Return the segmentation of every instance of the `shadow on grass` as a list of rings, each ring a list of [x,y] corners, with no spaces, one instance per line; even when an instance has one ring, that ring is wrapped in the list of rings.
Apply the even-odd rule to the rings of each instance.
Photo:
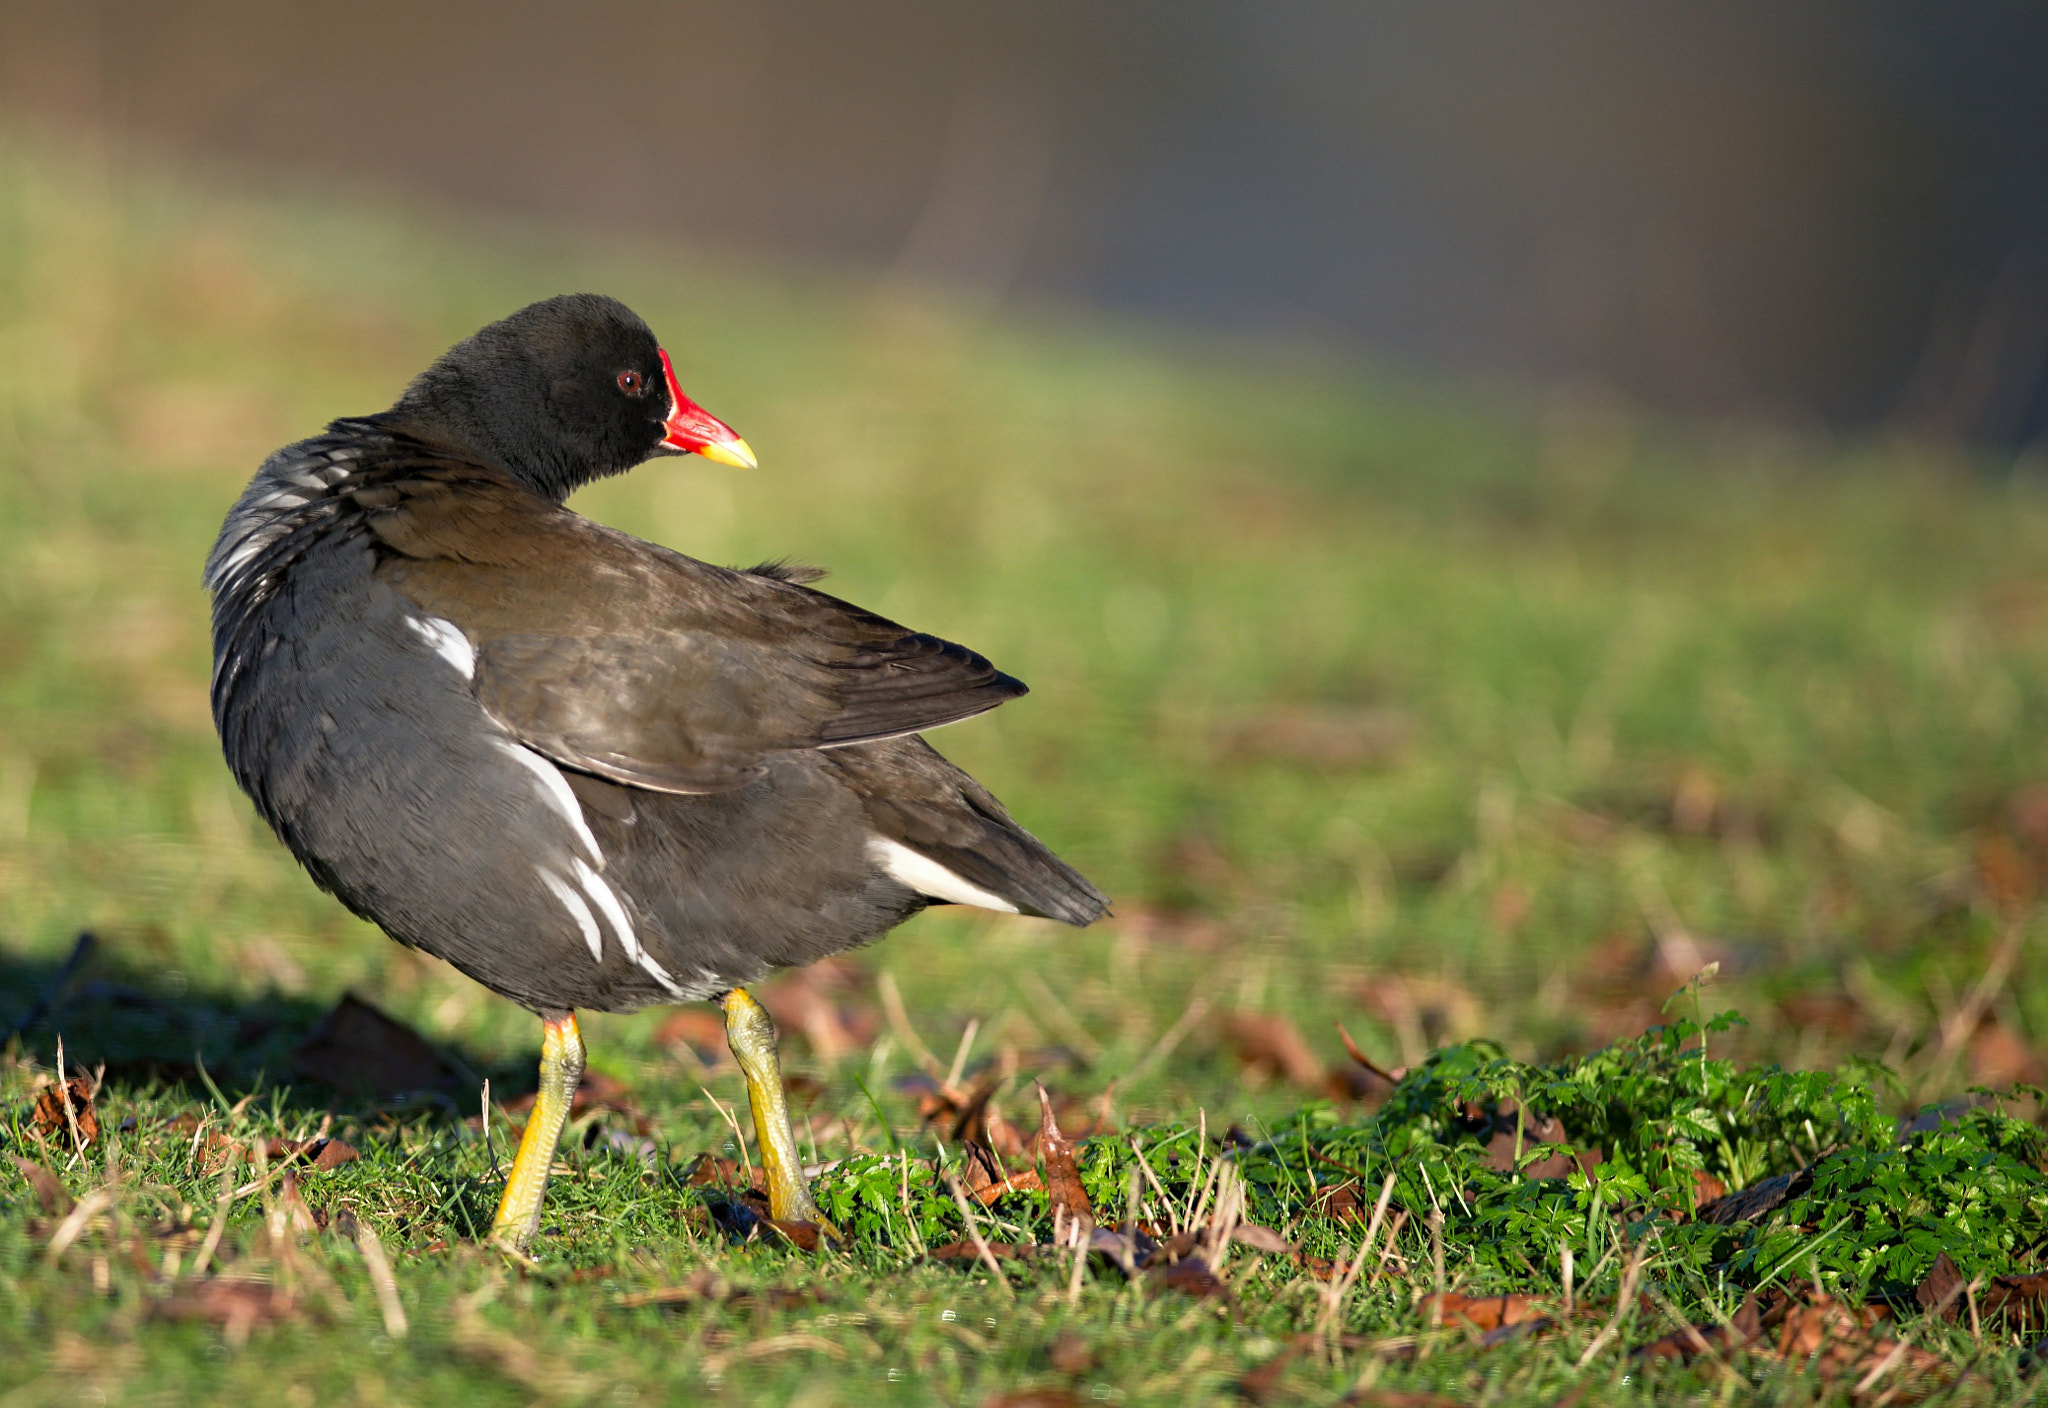
[[[513,1098],[535,1088],[535,1065],[529,1059],[492,1059],[458,1044],[430,1043],[351,996],[334,1005],[272,991],[253,997],[189,985],[183,974],[131,967],[84,934],[68,957],[31,958],[0,949],[0,1050],[12,1045],[42,1066],[55,1067],[61,1038],[66,1067],[87,1072],[104,1066],[104,1081],[117,1088],[180,1087],[196,1099],[209,1096],[208,1083],[230,1101],[252,1093],[280,1099],[286,1108],[348,1110],[440,1107],[456,1119],[473,1114],[479,1085],[487,1077],[498,1100]]]

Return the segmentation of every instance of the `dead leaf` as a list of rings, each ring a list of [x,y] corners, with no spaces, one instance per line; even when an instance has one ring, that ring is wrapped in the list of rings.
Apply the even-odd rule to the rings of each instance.
[[[1976,856],[1979,878],[1985,892],[1997,908],[2009,914],[2022,910],[2035,894],[2039,879],[2036,870],[2011,837],[2001,830],[1993,830],[1979,837]]]
[[[1041,1125],[1036,1138],[1037,1156],[1044,1170],[1043,1178],[1055,1218],[1091,1226],[1095,1220],[1093,1208],[1079,1175],[1072,1142],[1061,1134],[1050,1097],[1042,1084],[1035,1083],[1041,1106]]]
[[[351,993],[343,996],[300,1045],[294,1057],[297,1073],[349,1095],[388,1096],[426,1090],[453,1091],[461,1082],[439,1052],[414,1030]]]
[[[1232,1241],[1264,1254],[1284,1255],[1293,1251],[1295,1247],[1277,1232],[1259,1225],[1246,1222],[1237,1222],[1232,1229]]]
[[[809,1253],[818,1251],[822,1231],[818,1224],[806,1221],[787,1220],[764,1218],[762,1224],[776,1233],[787,1243],[798,1250]]]
[[[325,1224],[325,1218],[311,1210],[299,1188],[297,1175],[288,1169],[282,1176],[276,1204],[290,1231],[302,1235],[308,1235],[318,1231]]]
[[[1810,1167],[1793,1173],[1773,1176],[1699,1208],[1696,1215],[1699,1220],[1721,1225],[1758,1220],[1804,1192],[1811,1186],[1813,1175]]]
[[[73,1206],[73,1200],[57,1175],[41,1165],[18,1155],[10,1156],[13,1163],[30,1185],[43,1212],[50,1216],[61,1216],[69,1212]]]
[[[1693,1177],[1695,1209],[1717,1202],[1728,1194],[1725,1185],[1721,1179],[1703,1169],[1694,1171]]]
[[[1986,1012],[1967,1042],[1966,1057],[1971,1081],[1981,1085],[2004,1087],[2019,1083],[2038,1083],[2044,1076],[2043,1068],[2026,1039],[2000,1021],[1994,1013]]]
[[[1146,1268],[1146,1282],[1200,1299],[1228,1295],[1227,1288],[1200,1256],[1189,1256],[1165,1265]]]
[[[1535,1320],[1539,1317],[1529,1296],[1520,1294],[1474,1297],[1453,1292],[1424,1296],[1417,1307],[1425,1316],[1438,1309],[1443,1320],[1459,1319],[1481,1330],[1490,1331]]]
[[[1322,772],[1381,768],[1399,759],[1414,732],[1412,720],[1405,710],[1384,706],[1280,705],[1231,721],[1218,731],[1215,748],[1220,762],[1251,761],[1281,763]]]
[[[266,1143],[265,1157],[273,1163],[296,1161],[301,1171],[327,1171],[360,1158],[358,1151],[340,1139],[325,1138],[300,1141],[273,1139]]]
[[[881,1019],[872,1006],[847,1000],[866,986],[866,974],[855,964],[844,959],[828,959],[784,974],[754,990],[782,1034],[801,1036],[820,1060],[831,1063],[852,1052],[867,1049],[881,1030]]]
[[[1094,1366],[1095,1357],[1084,1339],[1072,1330],[1063,1330],[1057,1335],[1048,1351],[1048,1358],[1055,1369],[1074,1378],[1088,1373]]]
[[[1537,1146],[1566,1143],[1566,1133],[1560,1121],[1533,1111],[1519,1118],[1516,1103],[1509,1100],[1487,1109],[1467,1103],[1460,1111],[1468,1129],[1486,1143],[1488,1166],[1499,1172],[1515,1172],[1518,1152],[1524,1157]],[[1532,1179],[1565,1178],[1575,1167],[1591,1172],[1603,1158],[1602,1151],[1595,1149],[1574,1153],[1563,1150],[1522,1166],[1522,1176]]]
[[[655,1042],[665,1048],[687,1047],[701,1065],[714,1068],[735,1064],[730,1054],[724,1020],[721,1014],[704,1008],[689,1007],[676,1009],[663,1018],[654,1035]]]
[[[2048,1325],[2048,1273],[2028,1275],[2002,1275],[1983,1288],[1978,1297],[1980,1316],[1987,1318],[2002,1317],[2010,1328],[2032,1332]]]
[[[1115,916],[1107,922],[1117,933],[1136,940],[1142,945],[1159,944],[1196,953],[1213,953],[1230,946],[1233,938],[1227,929],[1213,918],[1195,909],[1165,907],[1119,900]]]
[[[1790,1305],[1780,1326],[1778,1356],[1783,1361],[1808,1363],[1826,1380],[1849,1378],[1860,1386],[1876,1374],[1875,1382],[1946,1379],[1952,1368],[1943,1357],[1873,1332],[1882,1314],[1873,1306],[1852,1310],[1825,1297],[1808,1304]]]
[[[950,1242],[929,1250],[928,1255],[930,1260],[976,1262],[980,1254],[978,1244],[968,1240]],[[1032,1259],[1051,1252],[1051,1248],[1028,1243],[986,1242],[988,1250],[996,1259]]]
[[[1036,1387],[996,1392],[982,1401],[982,1408],[1082,1408],[1083,1401],[1072,1389],[1064,1387]]]
[[[1243,1071],[1249,1075],[1278,1076],[1300,1090],[1321,1092],[1327,1083],[1324,1069],[1290,1017],[1280,1013],[1264,1014],[1241,1012],[1230,1015],[1227,1026],[1227,1039]]]
[[[1315,1342],[1315,1336],[1297,1333],[1280,1350],[1242,1375],[1235,1386],[1238,1395],[1253,1405],[1263,1405],[1277,1401],[1286,1368]]]
[[[1728,1324],[1686,1325],[1638,1348],[1634,1353],[1637,1358],[1647,1360],[1668,1359],[1686,1363],[1702,1355],[1727,1355],[1756,1339],[1765,1329],[1765,1318],[1759,1308],[1755,1295],[1748,1295]]]
[[[1950,1319],[1955,1318],[1968,1283],[1947,1253],[1941,1252],[1915,1292],[1915,1300],[1922,1312]]]
[[[222,1327],[230,1344],[243,1344],[255,1326],[287,1319],[297,1310],[294,1298],[278,1286],[252,1279],[222,1276],[187,1285],[152,1305],[150,1314],[161,1319],[208,1322]]]
[[[629,1089],[623,1081],[600,1072],[586,1071],[579,1081],[571,1106],[571,1119],[599,1111],[619,1114],[636,1135],[648,1135],[653,1125],[637,1109],[632,1102]],[[505,1104],[502,1108],[507,1118],[521,1116],[530,1112],[537,1096],[529,1092]]]
[[[1320,1187],[1312,1199],[1311,1207],[1314,1215],[1339,1222],[1358,1222],[1364,1220],[1363,1202],[1361,1187],[1355,1178]]]
[[[1010,1193],[1044,1191],[1042,1182],[1036,1170],[1024,1170],[998,1182],[989,1184],[973,1192],[974,1197],[984,1206],[991,1206],[1002,1197]]]
[[[45,1137],[59,1141],[68,1148],[72,1142],[72,1124],[75,1119],[79,1143],[90,1146],[99,1135],[99,1121],[94,1105],[95,1086],[90,1077],[80,1074],[61,1085],[54,1082],[43,1090],[35,1102],[32,1114],[32,1127]]]

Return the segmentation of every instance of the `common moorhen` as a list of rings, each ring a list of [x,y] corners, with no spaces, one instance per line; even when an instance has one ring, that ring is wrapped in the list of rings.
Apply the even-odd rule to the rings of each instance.
[[[545,1182],[585,1059],[573,1009],[620,1011],[682,1000],[719,1000],[748,1090],[774,1218],[821,1222],[803,1177],[781,1085],[773,1024],[745,985],[870,941],[932,903],[957,903],[1086,925],[1106,912],[1104,896],[1013,820],[991,794],[916,735],[1016,698],[1026,687],[967,648],[901,626],[804,585],[815,574],[770,564],[743,571],[716,567],[586,520],[562,505],[576,487],[669,453],[752,467],[746,442],[682,394],[669,358],[642,320],[614,299],[576,294],[533,304],[451,348],[382,413],[344,420],[269,457],[228,515],[204,574],[213,599],[213,712],[231,770],[270,826],[321,886],[400,942],[436,955],[544,1020],[539,1093],[495,1217],[494,1237],[522,1248],[537,1229]]]

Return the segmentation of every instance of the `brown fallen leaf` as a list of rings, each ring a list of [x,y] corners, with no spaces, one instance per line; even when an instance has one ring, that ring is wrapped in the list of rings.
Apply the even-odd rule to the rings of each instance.
[[[326,1013],[296,1051],[294,1061],[298,1074],[352,1095],[388,1096],[426,1090],[453,1091],[460,1083],[458,1075],[435,1048],[411,1028],[349,992]]]
[[[1222,762],[1256,761],[1286,764],[1322,772],[1379,768],[1393,763],[1405,749],[1413,732],[1413,722],[1407,711],[1387,706],[1312,705],[1278,705],[1227,723],[1216,735],[1216,752]]]
[[[1238,1395],[1253,1405],[1262,1405],[1280,1401],[1279,1394],[1287,1367],[1307,1349],[1316,1343],[1316,1337],[1308,1334],[1296,1334],[1272,1356],[1242,1374],[1235,1386]]]
[[[821,1303],[827,1298],[821,1287],[739,1287],[709,1269],[691,1273],[680,1283],[623,1295],[614,1303],[621,1308],[684,1306],[711,1304],[754,1305],[777,1311],[798,1310]]]
[[[54,1082],[44,1089],[35,1101],[31,1119],[35,1131],[68,1147],[73,1143],[72,1127],[75,1119],[78,1142],[90,1146],[99,1136],[99,1123],[94,1104],[95,1085],[90,1077],[80,1073],[61,1085]]]
[[[265,1151],[267,1159],[274,1163],[294,1161],[301,1171],[328,1171],[359,1158],[359,1152],[344,1141],[332,1138],[316,1138],[302,1141],[275,1139],[268,1141]]]
[[[1560,1120],[1532,1111],[1518,1119],[1518,1107],[1513,1100],[1505,1100],[1487,1109],[1468,1103],[1460,1109],[1466,1128],[1486,1144],[1487,1165],[1498,1172],[1515,1172],[1518,1152],[1524,1157],[1541,1145],[1564,1145],[1568,1138]],[[1603,1151],[1596,1149],[1573,1152],[1563,1150],[1527,1163],[1520,1170],[1523,1177],[1534,1179],[1563,1178],[1579,1167],[1590,1173],[1602,1159]]]
[[[1424,1296],[1417,1307],[1425,1316],[1440,1310],[1441,1320],[1459,1319],[1481,1330],[1490,1331],[1542,1318],[1534,1308],[1531,1297],[1519,1294],[1475,1297],[1452,1292]]]
[[[871,1045],[881,1029],[881,1018],[871,1005],[850,1000],[870,983],[860,966],[844,959],[828,959],[816,964],[787,972],[754,990],[781,1034],[800,1036],[820,1060],[830,1063]]]
[[[1636,1358],[1646,1360],[1673,1360],[1687,1364],[1700,1355],[1726,1355],[1754,1341],[1766,1327],[1766,1318],[1759,1307],[1754,1293],[1747,1297],[1728,1324],[1687,1325],[1639,1347],[1634,1352]]]
[[[664,1017],[654,1032],[654,1042],[665,1048],[686,1047],[702,1066],[717,1068],[735,1064],[730,1054],[724,1020],[718,1012],[698,1006],[674,1009]]]
[[[298,1309],[294,1297],[277,1285],[246,1278],[221,1276],[185,1285],[172,1294],[152,1304],[150,1313],[153,1317],[173,1320],[206,1322],[221,1326],[230,1344],[241,1345],[255,1326],[287,1319]]]
[[[2019,1083],[2038,1083],[2044,1076],[2043,1066],[2027,1039],[1999,1020],[1995,1013],[1985,1013],[1966,1045],[1966,1057],[1971,1080],[1976,1084],[2003,1087]]]
[[[1061,1134],[1050,1097],[1042,1084],[1035,1083],[1041,1107],[1041,1124],[1036,1138],[1037,1154],[1044,1171],[1043,1178],[1055,1218],[1085,1226],[1095,1222],[1094,1210],[1079,1175],[1072,1142]]]
[[[1358,1222],[1364,1220],[1366,1207],[1370,1206],[1370,1195],[1365,1193],[1356,1179],[1347,1179],[1318,1188],[1311,1201],[1311,1208],[1313,1215],[1339,1222]]]
[[[1325,1084],[1325,1071],[1291,1018],[1282,1013],[1259,1013],[1237,1012],[1228,1017],[1226,1036],[1244,1074],[1262,1077],[1277,1076],[1300,1090],[1321,1091]]]
[[[972,1190],[974,1197],[984,1206],[990,1206],[1004,1196],[1011,1193],[1044,1191],[1042,1182],[1036,1170],[1024,1170],[996,1183],[991,1183],[981,1188]]]
[[[1978,1297],[1980,1317],[1993,1319],[2002,1318],[2009,1328],[2026,1332],[2036,1331],[2048,1324],[2048,1273],[2042,1274],[2000,1276],[1983,1288]]]
[[[936,1261],[962,1261],[971,1263],[977,1261],[980,1255],[978,1245],[971,1241],[964,1240],[946,1243],[927,1252],[930,1259]],[[1021,1244],[1001,1242],[987,1242],[989,1253],[999,1260],[1010,1259],[1031,1259],[1050,1252],[1052,1248],[1042,1248],[1034,1244]]]
[[[762,1225],[780,1236],[784,1242],[803,1252],[817,1252],[821,1238],[821,1228],[814,1222],[763,1218]]]
[[[1048,1358],[1053,1368],[1072,1377],[1079,1377],[1089,1372],[1095,1365],[1095,1356],[1085,1340],[1073,1330],[1063,1330],[1055,1338],[1048,1351]]]
[[[1773,1176],[1698,1208],[1696,1215],[1699,1220],[1721,1225],[1758,1220],[1804,1192],[1811,1186],[1813,1175],[1810,1167],[1792,1173]]]
[[[324,1215],[314,1212],[306,1202],[300,1190],[296,1173],[287,1169],[280,1180],[277,1198],[277,1208],[289,1230],[300,1235],[312,1234],[322,1228],[326,1221]]]
[[[1238,1222],[1232,1227],[1231,1236],[1233,1241],[1250,1249],[1264,1254],[1281,1255],[1290,1253],[1295,1249],[1281,1234],[1271,1229],[1249,1222]]]
[[[30,1185],[43,1212],[50,1216],[61,1216],[70,1211],[74,1204],[70,1195],[57,1175],[43,1166],[19,1155],[11,1155],[11,1160]]]
[[[1924,1313],[1954,1319],[1969,1283],[1947,1253],[1942,1251],[1915,1291],[1915,1302]]]
[[[1228,1289],[1200,1256],[1190,1256],[1162,1266],[1148,1267],[1145,1272],[1145,1282],[1199,1299],[1228,1296]]]
[[[1943,1381],[1952,1373],[1952,1366],[1941,1356],[1875,1333],[1874,1328],[1883,1316],[1879,1309],[1867,1306],[1851,1309],[1824,1297],[1807,1304],[1790,1305],[1779,1328],[1778,1356],[1782,1361],[1807,1363],[1826,1380],[1848,1378],[1865,1389],[1882,1382]]]
[[[571,1118],[598,1111],[620,1114],[635,1134],[644,1135],[651,1133],[652,1123],[639,1112],[632,1101],[629,1089],[623,1081],[600,1072],[586,1071],[579,1081],[571,1106]],[[506,1103],[502,1108],[508,1119],[530,1113],[537,1097],[529,1092]]]
[[[999,1391],[983,1400],[982,1408],[1082,1408],[1083,1401],[1075,1391],[1067,1387],[1048,1386]]]

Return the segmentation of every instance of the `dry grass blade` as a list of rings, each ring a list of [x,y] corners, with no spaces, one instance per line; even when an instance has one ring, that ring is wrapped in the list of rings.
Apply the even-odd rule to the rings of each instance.
[[[409,1331],[409,1324],[402,1305],[392,1266],[379,1239],[368,1220],[358,1218],[356,1222],[355,1240],[373,1287],[386,1333],[394,1339],[404,1339]]]
[[[1634,1305],[1642,1269],[1656,1237],[1654,1230],[1638,1243],[1627,1265],[1610,1319],[1589,1345],[1576,1363],[1576,1369],[1582,1370],[1618,1336],[1622,1320]]]
[[[86,1230],[95,1217],[113,1206],[114,1198],[110,1190],[103,1188],[88,1192],[70,1211],[58,1225],[51,1237],[45,1252],[45,1261],[54,1266],[66,1251]]]
[[[891,973],[884,969],[876,978],[876,987],[892,1031],[899,1041],[925,1071],[936,1081],[944,1076],[945,1068],[920,1038],[910,1020],[899,988]]]
[[[11,1160],[30,1185],[43,1212],[51,1216],[63,1216],[75,1206],[72,1198],[57,1175],[43,1166],[18,1155],[10,1155]]]

